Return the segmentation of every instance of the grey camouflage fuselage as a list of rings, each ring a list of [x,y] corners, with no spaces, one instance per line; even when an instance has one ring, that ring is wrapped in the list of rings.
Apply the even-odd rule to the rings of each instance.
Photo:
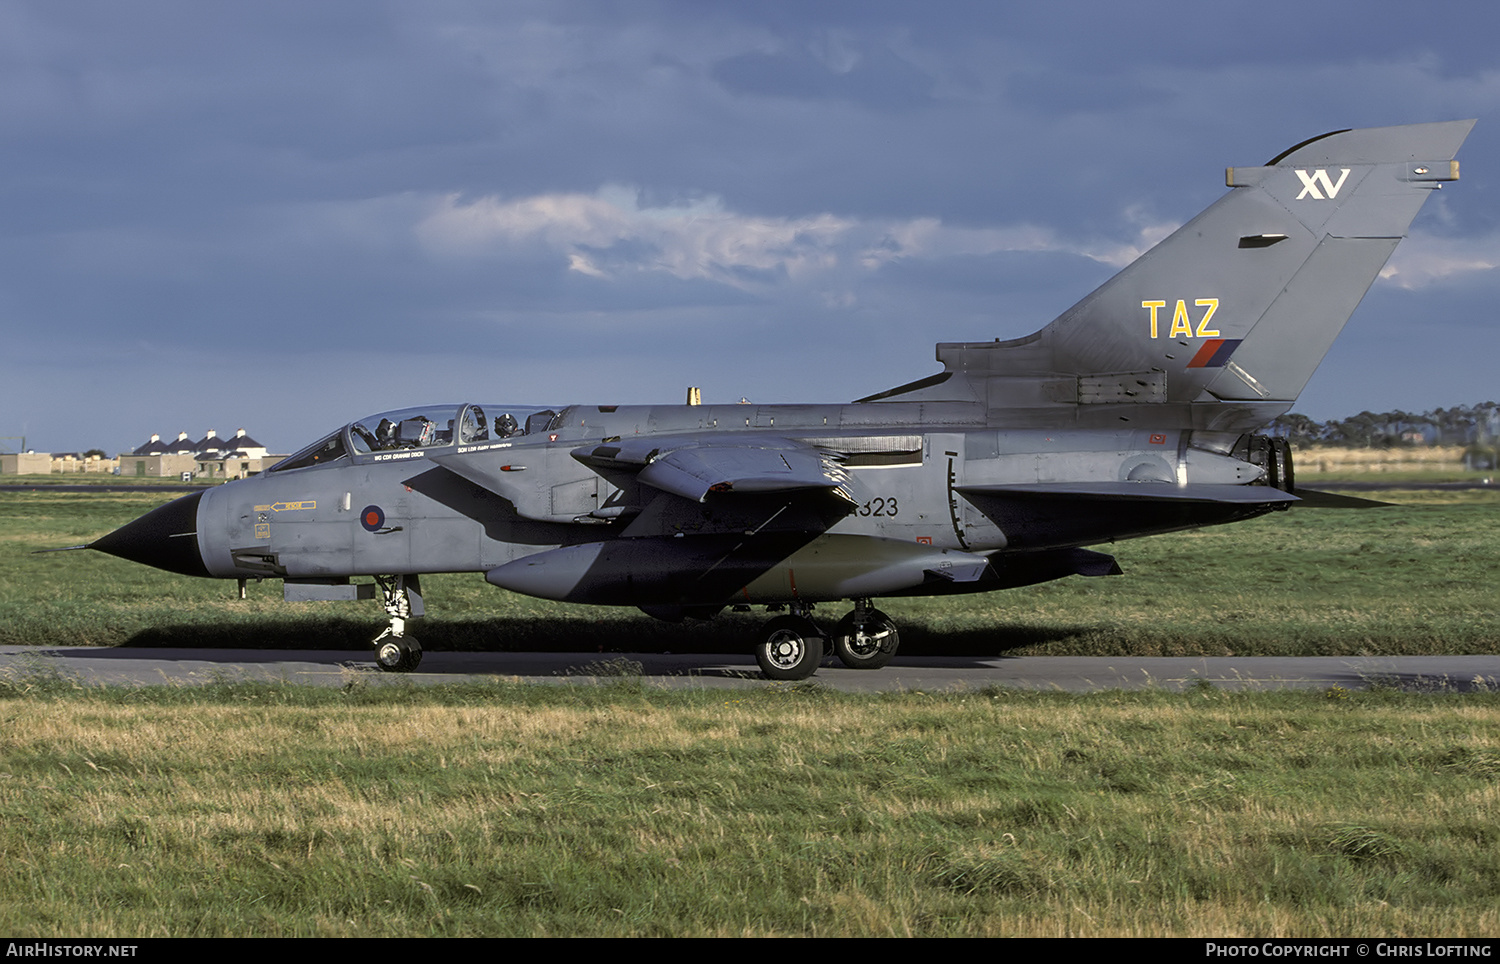
[[[794,614],[773,620],[757,653],[768,676],[800,679],[815,670],[826,637],[847,665],[878,667],[896,651],[896,627],[870,603],[874,597],[985,591],[1058,578],[1119,572],[1111,557],[1085,548],[1109,541],[1248,518],[1299,502],[1285,442],[1252,434],[1289,409],[1430,193],[1459,175],[1454,157],[1473,121],[1337,132],[1303,143],[1259,167],[1228,169],[1226,195],[1036,334],[1011,341],[938,344],[942,372],[846,405],[527,406],[452,404],[405,409],[352,422],[260,476],[189,495],[94,542],[91,547],[170,570],[220,578],[282,578],[288,599],[368,596],[350,577],[377,576],[392,624],[377,642],[378,663],[389,669],[413,669],[421,651],[404,626],[421,608],[418,574],[479,571],[496,586],[553,599],[638,607],[662,617],[707,616],[729,605],[785,604]],[[831,634],[810,617],[812,604],[847,599],[856,607]]]

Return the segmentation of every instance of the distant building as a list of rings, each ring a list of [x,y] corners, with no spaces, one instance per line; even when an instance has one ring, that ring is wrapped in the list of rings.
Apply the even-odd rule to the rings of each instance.
[[[0,453],[0,474],[10,475],[29,474],[48,474],[51,470],[52,457],[50,453],[29,452],[20,453]]]
[[[223,447],[226,457],[235,458],[256,458],[263,459],[268,456],[266,447],[246,434],[245,429],[240,428],[232,438],[224,441]],[[213,436],[214,432],[210,431],[208,436]]]
[[[99,474],[113,473],[119,464],[118,458],[107,458],[96,455],[86,456],[68,451],[67,453],[51,453],[49,472],[56,474],[84,473]]]
[[[183,431],[172,442],[163,442],[159,435],[153,434],[148,441],[129,454],[122,454],[119,459],[120,474],[127,476],[150,477],[177,477],[189,472],[194,478],[225,479],[243,478],[258,473],[282,457],[269,455],[265,446],[247,435],[242,427],[232,438],[219,438],[215,430],[209,429],[203,438],[195,442]]]
[[[85,456],[75,452],[59,453],[49,453],[29,451],[24,453],[0,453],[0,475],[74,474],[79,473],[112,473],[118,464],[118,460],[93,456]]]
[[[152,434],[148,442],[137,448],[132,454],[137,455],[157,455],[169,453],[170,449],[167,444],[162,441],[159,435]]]
[[[250,437],[242,427],[230,438],[220,438],[212,428],[196,443],[183,431],[174,440],[166,441],[156,434],[134,450],[112,458],[85,456],[75,452],[45,453],[31,451],[22,453],[0,453],[0,475],[111,473],[134,477],[179,478],[186,472],[197,478],[222,479],[242,478],[260,472],[285,456],[270,455],[264,445]]]

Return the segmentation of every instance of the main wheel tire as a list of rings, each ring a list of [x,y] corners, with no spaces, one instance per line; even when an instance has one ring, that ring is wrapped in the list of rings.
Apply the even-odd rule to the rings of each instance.
[[[893,621],[881,611],[872,609],[866,611],[863,627],[856,626],[855,615],[852,611],[841,620],[835,632],[833,643],[834,652],[845,666],[852,669],[877,669],[886,666],[895,655],[899,646],[899,633]]]
[[[796,681],[811,678],[821,662],[823,654],[823,638],[816,626],[808,619],[795,616],[782,616],[771,620],[765,628],[765,634],[756,649],[757,660],[766,678],[774,680]]]
[[[410,672],[416,669],[422,660],[423,652],[414,636],[385,636],[376,642],[375,653],[376,664],[383,672]]]

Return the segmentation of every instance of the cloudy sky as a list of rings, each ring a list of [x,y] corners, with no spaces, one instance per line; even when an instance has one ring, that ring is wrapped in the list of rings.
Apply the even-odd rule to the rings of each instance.
[[[0,2],[0,436],[22,436],[37,450],[130,449],[155,433],[247,430],[285,453],[357,415],[431,401],[678,403],[693,384],[712,402],[844,401],[935,372],[933,342],[1017,337],[1037,329],[1223,193],[1223,167],[1260,164],[1296,142],[1333,129],[1479,117],[1461,156],[1464,179],[1433,198],[1296,407],[1314,417],[1473,403],[1500,396],[1500,4],[1486,3],[1167,3],[625,2]]]

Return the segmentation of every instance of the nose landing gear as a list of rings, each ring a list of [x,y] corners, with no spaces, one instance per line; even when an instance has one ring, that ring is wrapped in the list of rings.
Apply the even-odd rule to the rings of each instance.
[[[373,642],[376,665],[384,672],[412,672],[420,664],[423,652],[416,638],[405,633],[405,622],[414,615],[412,599],[407,590],[420,602],[420,592],[417,575],[375,576],[381,591],[383,607],[391,623]]]

